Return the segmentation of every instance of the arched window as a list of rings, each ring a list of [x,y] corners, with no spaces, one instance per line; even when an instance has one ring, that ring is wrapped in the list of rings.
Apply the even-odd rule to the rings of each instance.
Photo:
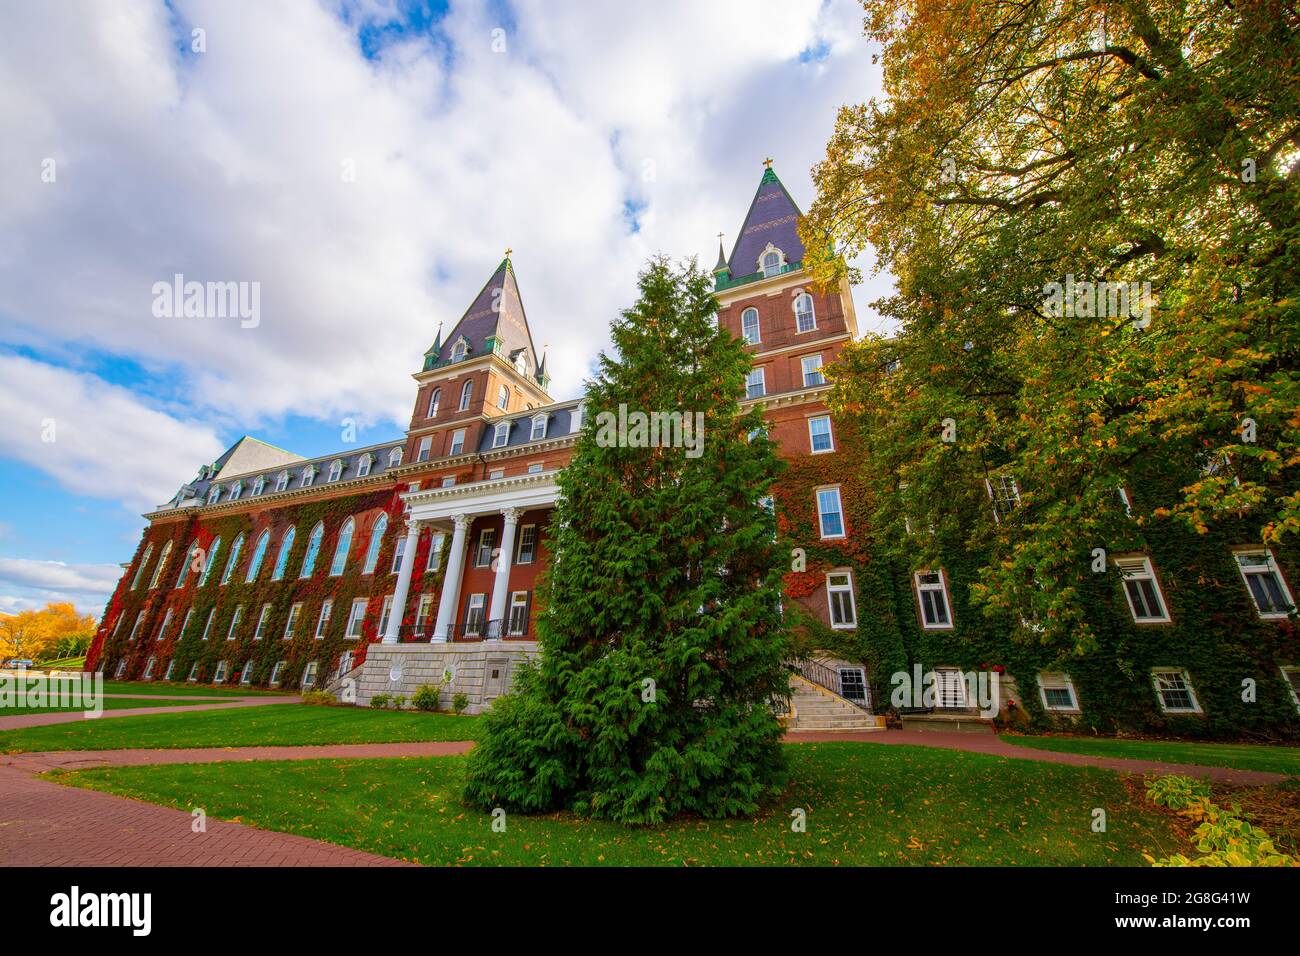
[[[231,554],[223,570],[220,582],[222,586],[226,585],[234,571],[241,554],[242,548],[244,541],[244,536],[242,533],[237,536],[232,545]]]
[[[151,590],[157,587],[161,579],[161,576],[168,562],[173,545],[172,541],[168,540],[164,545],[157,565],[149,583],[149,589]]]
[[[761,342],[758,311],[753,307],[745,309],[742,313],[742,339],[748,344],[755,344]]]
[[[509,389],[507,385],[503,384],[499,389],[497,403],[500,409],[505,410],[508,408],[509,398]]]
[[[217,536],[212,543],[209,550],[206,563],[198,585],[200,588],[206,584],[215,565],[221,544],[221,538]]]
[[[495,427],[492,443],[492,448],[497,448],[505,446],[508,442],[511,423],[508,421],[498,423]]]
[[[374,457],[371,453],[365,453],[358,459],[357,468],[357,477],[365,477],[369,475]]]
[[[146,567],[151,559],[153,548],[151,542],[146,548],[132,583],[131,589],[135,590],[139,585]]]
[[[333,559],[330,570],[330,576],[339,576],[344,572],[355,525],[353,518],[348,518],[340,529]]]
[[[254,483],[253,492],[254,495],[261,495],[264,491],[266,484],[266,480],[264,476],[258,476]]]
[[[816,328],[813,298],[806,292],[797,296],[794,301],[794,308],[796,316],[798,332],[807,332]]]
[[[764,254],[762,261],[762,270],[765,277],[769,277],[780,273],[780,253],[777,251],[769,251]]]
[[[306,578],[311,576],[320,548],[324,531],[323,522],[318,522],[310,534],[300,573],[300,578]]]
[[[331,464],[328,476],[328,481],[333,482],[339,480],[342,474],[344,465],[342,460],[336,460]]]
[[[389,454],[388,467],[393,468],[400,466],[402,461],[402,449],[399,447],[391,450]]]
[[[472,400],[473,390],[473,381],[472,379],[465,382],[462,388],[460,400],[459,410],[464,411],[468,409]]]
[[[219,501],[221,492],[220,486],[214,484],[209,491],[208,500],[208,505],[213,505]]]
[[[363,568],[363,574],[372,574],[375,569],[382,540],[388,525],[388,514],[381,514],[373,528]]]
[[[295,539],[295,527],[289,527],[282,538],[275,565],[273,569],[272,580],[277,581],[282,579],[287,565],[287,561]]]
[[[180,589],[185,585],[193,558],[197,543],[196,541],[192,541],[182,557],[181,567],[175,585],[175,589]]]
[[[314,480],[314,476],[317,470],[315,465],[308,465],[302,469],[300,483],[300,487],[307,487],[312,485]]]
[[[289,471],[285,470],[278,475],[275,487],[275,492],[282,492],[288,489],[290,478]]]
[[[256,579],[268,548],[270,535],[269,530],[265,530],[257,541],[246,576],[246,584]]]
[[[441,393],[441,388],[435,388],[431,394],[426,417],[431,419],[437,415],[439,408]]]
[[[242,481],[236,481],[232,486],[227,500],[237,500],[240,496],[242,492]]]
[[[457,341],[453,347],[451,357],[453,361],[459,361],[466,356],[468,349],[465,340],[463,339]]]

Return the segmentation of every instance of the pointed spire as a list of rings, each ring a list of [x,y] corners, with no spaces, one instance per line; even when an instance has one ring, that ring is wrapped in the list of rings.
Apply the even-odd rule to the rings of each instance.
[[[754,279],[761,270],[761,260],[769,245],[780,253],[785,264],[794,265],[803,261],[805,252],[804,247],[798,236],[797,223],[802,213],[772,168],[772,159],[763,160],[764,171],[727,264],[733,283]]]
[[[435,341],[431,347],[426,353],[426,355],[436,355],[441,351],[442,343],[442,331],[443,323],[440,319],[438,326],[438,329]]]
[[[718,260],[712,272],[716,275],[720,273],[728,273],[729,269],[724,252],[722,241],[725,233],[718,233],[719,245],[719,251]]]
[[[459,343],[464,340],[464,353],[468,358],[493,352],[507,358],[527,347],[529,354],[535,354],[522,300],[510,258],[513,250],[505,249],[505,255],[465,312],[444,338],[440,328],[435,346],[426,355],[424,369],[428,370],[448,361]]]

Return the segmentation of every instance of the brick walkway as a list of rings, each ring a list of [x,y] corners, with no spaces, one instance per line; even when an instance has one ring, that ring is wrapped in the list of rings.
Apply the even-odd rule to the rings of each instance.
[[[1108,757],[1050,751],[1016,745],[994,734],[890,730],[883,732],[791,732],[784,737],[786,743],[853,741],[888,745],[905,744],[964,751],[1018,759],[1028,759],[1061,764],[1096,767],[1120,772],[1144,774],[1150,773],[1177,774],[1207,778],[1215,782],[1232,786],[1259,786],[1279,783],[1289,779],[1286,775],[1268,772]]]
[[[227,709],[274,704],[298,703],[301,699],[296,696],[263,696],[259,697],[224,698],[222,703],[152,707],[130,708],[103,711],[98,720],[113,719],[124,717],[153,715],[158,714],[199,712],[207,710]],[[67,723],[88,719],[83,711],[70,711],[27,714],[0,718],[0,731]]]

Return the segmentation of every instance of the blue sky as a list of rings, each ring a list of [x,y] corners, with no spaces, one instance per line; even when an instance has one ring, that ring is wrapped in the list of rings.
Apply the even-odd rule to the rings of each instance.
[[[310,457],[339,448],[344,419],[354,419],[362,445],[401,435],[415,391],[410,378],[441,322],[448,331],[509,246],[537,345],[547,344],[555,398],[575,396],[647,256],[660,251],[714,262],[718,231],[733,239],[768,157],[800,204],[811,202],[810,166],[821,157],[839,105],[865,101],[880,89],[856,3],[815,0],[702,5],[681,0],[645,5],[297,0],[280,4],[202,0],[144,0],[110,5],[85,1],[16,7],[0,41],[0,379],[0,612],[66,598],[97,615],[138,539],[146,512],[245,433]],[[260,320],[164,318],[151,311],[153,284],[180,272],[188,279],[258,283]],[[890,288],[884,275],[855,292],[861,325],[876,328],[868,303]]]

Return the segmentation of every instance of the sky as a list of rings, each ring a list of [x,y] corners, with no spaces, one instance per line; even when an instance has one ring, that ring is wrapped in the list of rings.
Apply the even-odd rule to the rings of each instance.
[[[546,346],[555,399],[577,397],[619,311],[634,300],[636,275],[650,255],[696,256],[711,269],[721,231],[729,252],[768,158],[800,206],[812,204],[810,169],[823,155],[839,106],[879,96],[880,78],[856,3],[844,0],[478,2],[375,0],[120,0],[10,6],[0,38],[0,613],[66,600],[98,617],[152,510],[245,433],[308,457],[343,448],[349,420],[361,446],[400,436],[411,415],[415,372],[441,324],[448,333],[509,247],[535,341]],[[166,315],[153,288],[180,273],[186,281],[246,283],[259,291],[257,319]],[[892,285],[861,261],[867,279],[854,295],[862,331],[882,328],[869,305]]]

